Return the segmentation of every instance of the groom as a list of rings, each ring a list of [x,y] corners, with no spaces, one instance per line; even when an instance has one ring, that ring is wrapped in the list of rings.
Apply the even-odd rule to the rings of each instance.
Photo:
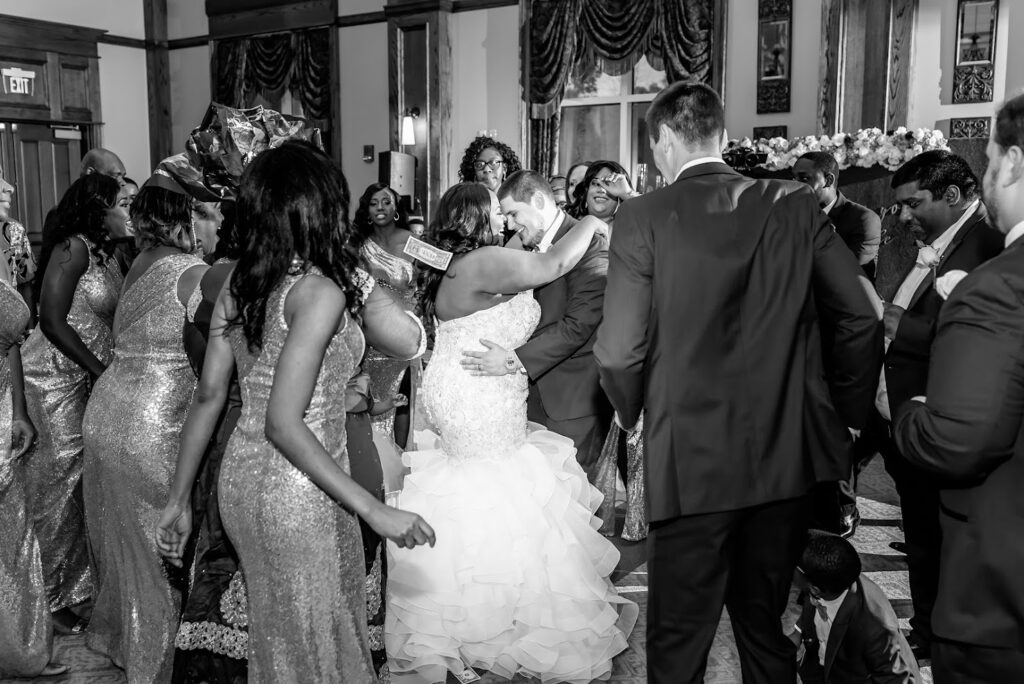
[[[648,681],[657,684],[701,683],[724,603],[733,624],[745,684],[797,682],[795,646],[783,635],[780,620],[807,529],[807,492],[816,481],[837,480],[846,475],[850,428],[861,428],[871,406],[882,349],[882,330],[872,305],[858,280],[859,267],[806,186],[794,182],[746,179],[723,163],[720,153],[725,141],[723,105],[716,92],[704,84],[677,82],[661,92],[648,108],[647,124],[656,165],[674,184],[628,202],[618,211],[612,243],[604,312],[595,351],[603,385],[624,428],[633,427],[643,408],[650,520],[648,543],[649,586],[647,650]],[[825,386],[819,318],[831,330],[832,388]]]
[[[542,311],[540,322],[529,341],[515,350],[507,350],[488,340],[481,340],[487,352],[464,351],[463,366],[491,375],[522,373],[529,377],[528,418],[572,440],[577,448],[577,460],[593,482],[597,461],[611,422],[611,408],[600,386],[593,350],[596,330],[601,321],[608,262],[606,238],[596,233],[584,256],[567,275],[533,291]],[[544,252],[577,222],[558,207],[550,186],[542,175],[530,170],[521,170],[508,177],[498,189],[499,202],[510,230],[518,234],[507,245]]]

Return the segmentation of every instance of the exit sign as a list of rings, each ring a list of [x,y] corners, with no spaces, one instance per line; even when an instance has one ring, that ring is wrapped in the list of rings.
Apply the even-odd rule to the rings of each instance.
[[[25,107],[48,109],[48,85],[46,79],[46,64],[32,61],[17,61],[0,58],[0,103],[7,105]]]

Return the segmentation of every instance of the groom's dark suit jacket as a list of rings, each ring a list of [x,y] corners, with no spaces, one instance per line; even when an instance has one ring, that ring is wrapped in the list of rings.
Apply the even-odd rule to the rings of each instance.
[[[909,461],[944,478],[945,487],[939,491],[939,515],[942,531],[938,595],[932,616],[932,627],[937,636],[973,645],[1024,650],[1024,543],[1024,414],[1024,239],[1018,239],[999,255],[972,271],[957,287],[939,314],[926,390],[927,403],[907,402],[895,408],[893,433],[901,454]]]
[[[528,373],[531,393],[539,393],[545,413],[554,420],[563,421],[607,413],[607,401],[601,389],[593,353],[593,346],[597,328],[601,321],[607,270],[607,240],[596,233],[583,257],[568,274],[534,291],[534,296],[541,306],[541,319],[531,339],[515,351]],[[553,240],[557,242],[577,221],[566,215]]]
[[[849,427],[862,427],[872,404],[882,353],[882,327],[858,279],[861,270],[807,187],[796,182],[747,179],[719,161],[690,167],[670,186],[624,203],[618,212],[610,254],[604,314],[595,349],[603,386],[626,426],[634,423],[643,408],[651,522],[687,515],[733,510],[805,495],[813,482],[837,480],[849,474]],[[831,388],[825,382],[819,314],[830,328]]]
[[[890,415],[901,403],[925,392],[931,348],[943,300],[937,292],[932,277],[926,277],[917,288],[906,311],[902,316],[894,338],[885,356],[885,373]],[[958,231],[946,249],[935,274],[939,277],[952,270],[971,271],[1003,250],[1003,235],[989,224],[985,207],[980,203],[975,213]]]

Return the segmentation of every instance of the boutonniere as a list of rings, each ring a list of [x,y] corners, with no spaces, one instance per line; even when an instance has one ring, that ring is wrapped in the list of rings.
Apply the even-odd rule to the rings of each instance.
[[[930,245],[925,244],[918,239],[915,243],[919,249],[916,264],[931,270],[933,284],[937,281],[937,269],[942,260],[942,254],[936,249]]]
[[[937,279],[935,283],[935,288],[940,297],[946,301],[959,282],[968,275],[966,271],[960,270],[952,270]]]

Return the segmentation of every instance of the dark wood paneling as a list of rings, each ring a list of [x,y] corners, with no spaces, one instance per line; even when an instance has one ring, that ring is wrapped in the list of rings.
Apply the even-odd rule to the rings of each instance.
[[[891,22],[890,66],[888,80],[888,93],[886,111],[886,129],[892,129],[907,124],[908,114],[910,70],[911,66],[914,30],[918,5],[918,0],[893,0]]]
[[[384,7],[385,15],[390,18],[395,17],[422,15],[424,16],[430,13],[439,12],[448,13],[452,12],[453,0],[388,0]]]
[[[172,39],[167,41],[167,46],[168,50],[172,50],[204,46],[208,46],[211,40],[207,34],[202,36],[198,36],[178,39]]]
[[[384,11],[379,12],[374,12],[357,14],[337,17],[334,23],[335,26],[341,27],[345,27],[365,25],[386,22],[386,17]]]
[[[167,46],[167,0],[143,0],[146,39],[150,46],[146,51],[148,111],[149,115],[150,167],[154,168],[163,159],[172,153],[172,127],[170,97],[170,79],[169,58]]]
[[[60,104],[64,114],[79,113],[87,116],[91,112],[90,91],[90,76],[88,59],[63,57],[59,60]]]
[[[105,33],[98,38],[99,43],[135,48],[140,49],[145,49],[152,44],[146,40]]]
[[[454,0],[451,11],[454,13],[510,6],[514,6],[518,4],[518,0]]]
[[[209,31],[211,40],[294,30],[298,29],[333,25],[338,17],[337,0],[305,0],[297,2],[274,3],[255,0],[248,2],[241,0],[207,0],[207,12],[209,19]]]
[[[842,22],[843,0],[822,0],[822,14],[819,80],[819,90],[817,120],[817,134],[833,134],[837,132],[838,124],[840,81],[840,51],[842,39]]]
[[[26,73],[24,77],[18,79],[19,90],[28,92],[4,92],[11,89],[10,74],[3,77],[7,82],[6,87],[0,87],[0,118],[22,118],[12,114],[12,110],[20,110],[48,116],[51,108],[50,82],[48,71],[48,60],[45,53],[34,53],[14,50],[6,47],[0,47],[0,64],[5,69],[18,70]]]
[[[104,31],[60,23],[35,20],[0,13],[0,45],[23,47],[43,51],[92,57],[97,57],[97,41],[103,35]]]
[[[864,25],[863,76],[861,80],[861,93],[859,98],[852,92],[853,97],[861,103],[859,120],[851,120],[851,126],[847,130],[858,128],[875,127],[886,129],[886,108],[888,97],[888,80],[890,53],[886,43],[890,33],[891,9],[891,0],[869,0],[864,5]],[[847,100],[846,108],[856,111],[855,103]]]
[[[342,159],[342,119],[340,103],[336,98],[331,107],[330,136],[330,152],[335,160],[340,163]],[[329,39],[332,65],[330,73],[331,92],[338,94],[342,92],[341,88],[340,59],[340,30],[331,30]]]

